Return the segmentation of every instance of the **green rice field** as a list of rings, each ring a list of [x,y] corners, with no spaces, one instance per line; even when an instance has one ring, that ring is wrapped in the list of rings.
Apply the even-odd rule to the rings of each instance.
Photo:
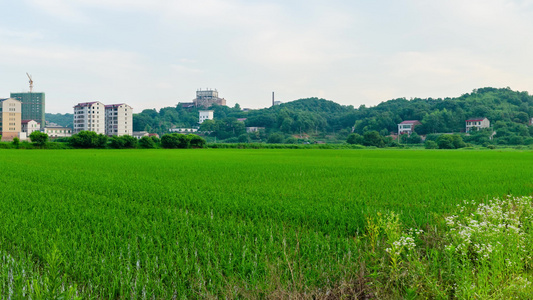
[[[372,218],[394,212],[404,227],[425,229],[440,225],[444,217],[457,213],[464,200],[474,200],[484,203],[495,197],[533,195],[533,152],[505,151],[349,150],[262,150],[217,149],[155,150],[0,150],[0,298],[22,299],[32,295],[32,299],[50,299],[52,294],[85,299],[186,299],[209,298],[306,298],[327,294],[360,274],[362,260],[371,263],[373,258],[365,258],[364,249]]]

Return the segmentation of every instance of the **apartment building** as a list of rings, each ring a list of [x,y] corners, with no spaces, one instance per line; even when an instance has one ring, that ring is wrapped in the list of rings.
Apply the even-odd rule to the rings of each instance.
[[[29,92],[25,93],[11,93],[10,96],[12,98],[21,101],[21,106],[22,120],[34,120],[40,124],[40,129],[44,128],[45,124],[45,93],[41,92]]]
[[[114,136],[133,135],[133,115],[131,106],[123,103],[121,104],[117,104],[105,105],[106,131],[107,136]]]
[[[92,131],[98,134],[106,134],[105,109],[105,105],[99,101],[95,101],[91,102],[80,103],[74,107],[74,123],[73,134],[78,133],[81,131]]]
[[[2,141],[8,141],[13,140],[14,137],[18,137],[21,130],[21,101],[11,98],[7,98],[5,99],[0,99],[0,132]]]

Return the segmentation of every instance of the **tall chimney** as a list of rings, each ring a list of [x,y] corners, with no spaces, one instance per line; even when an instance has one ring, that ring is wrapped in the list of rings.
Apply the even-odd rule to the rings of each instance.
[[[274,92],[272,92],[272,108],[275,104],[274,95]]]

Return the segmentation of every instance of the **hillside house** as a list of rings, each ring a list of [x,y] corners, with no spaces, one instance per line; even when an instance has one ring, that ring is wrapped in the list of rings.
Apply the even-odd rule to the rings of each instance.
[[[485,128],[489,128],[490,126],[490,121],[486,118],[472,118],[474,119],[469,119],[465,121],[466,125],[466,132],[470,132],[472,130],[479,130]]]
[[[421,123],[417,120],[407,120],[398,124],[398,133],[399,135],[403,134],[407,134],[409,135],[414,132],[414,128],[417,126],[421,125]]]

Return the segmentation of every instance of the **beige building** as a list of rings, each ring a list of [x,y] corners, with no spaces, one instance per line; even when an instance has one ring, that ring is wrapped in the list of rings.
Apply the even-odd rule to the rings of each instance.
[[[4,99],[0,99],[0,123],[1,141],[8,141],[13,140],[14,136],[18,138],[21,131],[21,101],[11,98]]]
[[[106,134],[105,111],[105,105],[98,101],[90,102],[80,103],[74,107],[74,123],[73,134],[78,133],[81,131],[91,131],[95,132],[99,134]]]
[[[45,133],[51,138],[68,137],[72,136],[72,129],[67,127],[57,126],[48,126],[44,128],[44,133]]]
[[[22,120],[21,123],[21,131],[27,134],[25,135],[28,136],[32,133],[32,132],[41,130],[40,129],[40,123],[34,120]]]
[[[114,136],[133,135],[133,109],[128,105],[123,103],[121,104],[117,104],[105,105],[106,127],[106,134],[109,136]]]

